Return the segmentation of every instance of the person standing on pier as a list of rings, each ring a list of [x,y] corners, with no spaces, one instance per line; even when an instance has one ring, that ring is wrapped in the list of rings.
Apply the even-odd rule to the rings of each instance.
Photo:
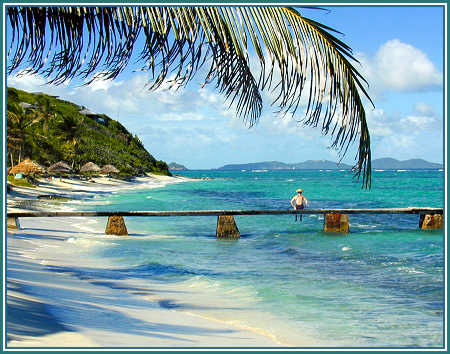
[[[298,210],[303,209],[308,206],[308,201],[306,197],[303,194],[303,190],[301,189],[297,189],[297,193],[291,200],[291,204],[294,209],[294,210]],[[300,221],[302,221],[302,214],[300,214]],[[297,221],[297,213],[295,216],[295,221]]]

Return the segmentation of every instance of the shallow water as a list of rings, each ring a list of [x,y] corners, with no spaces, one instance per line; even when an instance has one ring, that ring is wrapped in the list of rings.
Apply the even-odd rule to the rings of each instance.
[[[160,306],[246,327],[274,338],[281,343],[298,343],[297,337],[304,337],[312,346],[367,347],[438,347],[443,345],[444,275],[444,234],[442,230],[432,231],[418,230],[418,215],[350,215],[350,233],[346,235],[330,235],[322,232],[323,216],[305,215],[302,222],[295,222],[292,215],[234,217],[242,235],[238,241],[216,240],[215,235],[216,217],[145,217],[125,218],[131,238],[107,237],[99,235],[105,225],[103,219],[91,219],[83,226],[92,236],[70,238],[67,243],[106,266],[80,268],[81,276],[93,277],[101,281],[120,280],[136,285],[150,282],[161,291],[172,291],[171,299],[160,300]],[[95,197],[83,205],[73,204],[74,208],[86,210],[186,210],[209,209],[288,209],[290,200],[298,187],[302,188],[311,208],[381,208],[419,206],[428,207],[444,207],[443,189],[444,173],[440,171],[374,171],[372,190],[363,190],[347,171],[187,171],[179,173],[188,177],[210,177],[214,179],[172,184],[159,189],[128,191]],[[180,289],[189,290],[189,302],[186,296]]]

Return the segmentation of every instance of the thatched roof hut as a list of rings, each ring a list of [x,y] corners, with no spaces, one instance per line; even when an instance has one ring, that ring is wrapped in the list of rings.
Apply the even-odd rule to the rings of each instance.
[[[112,165],[104,165],[100,171],[100,173],[104,174],[119,173],[120,171]]]
[[[67,173],[68,173],[72,172],[72,168],[67,164],[63,161],[61,161],[52,165],[47,169],[49,173],[50,172]]]
[[[45,169],[35,162],[29,159],[25,159],[25,160],[18,164],[14,166],[10,169],[9,174],[14,174],[14,175],[18,173],[28,174],[39,173],[43,173]]]
[[[90,172],[98,172],[100,171],[100,167],[94,163],[92,162],[88,162],[81,167],[80,171],[81,173]]]

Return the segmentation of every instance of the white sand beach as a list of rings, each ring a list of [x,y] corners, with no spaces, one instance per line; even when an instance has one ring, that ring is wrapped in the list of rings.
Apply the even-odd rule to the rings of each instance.
[[[144,347],[148,348],[233,347],[275,347],[308,345],[303,339],[298,338],[296,343],[285,343],[267,333],[226,321],[222,321],[186,311],[181,311],[170,305],[172,300],[171,293],[177,291],[163,284],[127,279],[125,284],[119,279],[106,283],[87,273],[78,271],[81,266],[93,270],[97,267],[107,268],[108,264],[100,264],[94,259],[84,258],[83,251],[86,242],[101,242],[104,237],[113,238],[121,236],[107,236],[99,232],[91,233],[93,239],[85,238],[91,219],[78,217],[70,218],[53,217],[49,218],[21,218],[19,230],[8,230],[6,243],[7,259],[6,289],[7,301],[6,321],[7,331],[6,348],[36,347],[103,348]],[[38,188],[13,187],[7,198],[8,211],[20,210],[30,202],[36,202],[39,195],[54,195],[81,199],[95,192],[111,192],[128,188],[145,188],[160,187],[168,183],[184,182],[185,178],[149,175],[128,183],[104,177],[88,181],[66,179],[41,180]],[[183,301],[189,305],[190,298],[197,295],[190,289],[183,289]],[[59,203],[59,208],[64,210],[64,203]]]

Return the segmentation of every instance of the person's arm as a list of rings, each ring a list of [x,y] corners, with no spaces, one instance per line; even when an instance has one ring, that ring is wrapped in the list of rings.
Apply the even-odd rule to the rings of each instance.
[[[303,196],[304,202],[305,203],[305,207],[309,206],[308,205],[308,201],[307,198]]]
[[[291,200],[291,204],[294,209],[295,209],[294,202],[296,198],[296,196],[294,196]]]

